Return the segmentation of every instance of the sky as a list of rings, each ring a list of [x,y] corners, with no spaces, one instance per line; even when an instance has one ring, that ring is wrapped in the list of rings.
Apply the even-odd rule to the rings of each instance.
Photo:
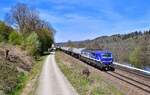
[[[29,7],[36,8],[39,12],[41,19],[45,20],[51,23],[52,27],[56,30],[55,39],[56,42],[65,42],[69,40],[73,41],[77,41],[89,39],[93,39],[100,36],[107,36],[115,34],[125,34],[130,32],[134,32],[136,30],[145,30],[150,29],[150,0],[1,0],[0,3],[0,20],[4,20],[6,13],[9,12],[10,8],[16,4],[18,2],[27,4]]]

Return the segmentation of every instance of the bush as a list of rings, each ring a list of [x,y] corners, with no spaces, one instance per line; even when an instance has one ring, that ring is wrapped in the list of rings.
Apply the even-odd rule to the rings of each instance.
[[[4,41],[3,40],[3,36],[1,34],[0,36],[0,42]]]
[[[11,34],[9,36],[9,42],[13,44],[14,45],[21,45],[22,41],[23,41],[23,37],[20,33],[16,32],[11,32]]]
[[[138,65],[142,62],[141,61],[140,55],[142,51],[141,52],[141,48],[137,47],[138,48],[135,48],[133,52],[130,54],[129,59],[130,63],[135,64],[133,65]]]
[[[9,34],[13,31],[14,31],[12,27],[6,25],[4,22],[0,21],[0,34],[1,38],[0,36],[0,41],[6,41],[6,43],[9,39]]]
[[[39,54],[39,49],[40,43],[38,37],[38,35],[34,32],[30,34],[26,39],[25,44],[26,44],[26,48],[28,51],[30,55],[34,55],[35,56]]]

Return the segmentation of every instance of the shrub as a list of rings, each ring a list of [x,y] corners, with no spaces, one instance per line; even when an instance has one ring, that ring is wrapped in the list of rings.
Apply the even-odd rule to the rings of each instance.
[[[8,41],[9,37],[9,35],[13,30],[14,32],[13,28],[7,25],[2,21],[0,21],[0,37],[1,35],[0,40],[4,41]]]
[[[9,42],[13,44],[14,45],[21,45],[22,41],[23,41],[23,37],[20,33],[16,32],[11,32],[11,34],[9,36]]]
[[[131,53],[129,57],[129,61],[135,65],[137,65],[141,63],[140,55],[142,51],[141,52],[141,48],[137,47],[137,49],[136,47],[132,53]]]
[[[25,42],[26,46],[26,48],[28,51],[30,55],[35,55],[33,56],[38,55],[39,51],[40,41],[39,43],[38,35],[34,32],[32,33],[27,37]]]
[[[3,40],[3,36],[1,34],[0,36],[0,42],[4,41]]]

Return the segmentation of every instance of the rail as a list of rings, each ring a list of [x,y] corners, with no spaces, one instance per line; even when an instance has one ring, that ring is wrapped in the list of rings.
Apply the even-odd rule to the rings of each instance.
[[[122,64],[115,62],[114,61],[114,65],[118,66],[132,70],[137,71],[150,76],[150,72],[148,71],[143,70],[138,68],[133,67]]]

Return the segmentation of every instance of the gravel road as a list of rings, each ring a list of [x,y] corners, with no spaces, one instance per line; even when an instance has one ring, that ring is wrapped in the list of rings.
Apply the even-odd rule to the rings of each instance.
[[[53,53],[54,54],[50,54],[47,58],[44,64],[41,74],[39,79],[38,86],[35,92],[35,95],[78,95],[76,91],[73,88],[69,82],[60,70],[57,65],[55,61],[55,54]]]

